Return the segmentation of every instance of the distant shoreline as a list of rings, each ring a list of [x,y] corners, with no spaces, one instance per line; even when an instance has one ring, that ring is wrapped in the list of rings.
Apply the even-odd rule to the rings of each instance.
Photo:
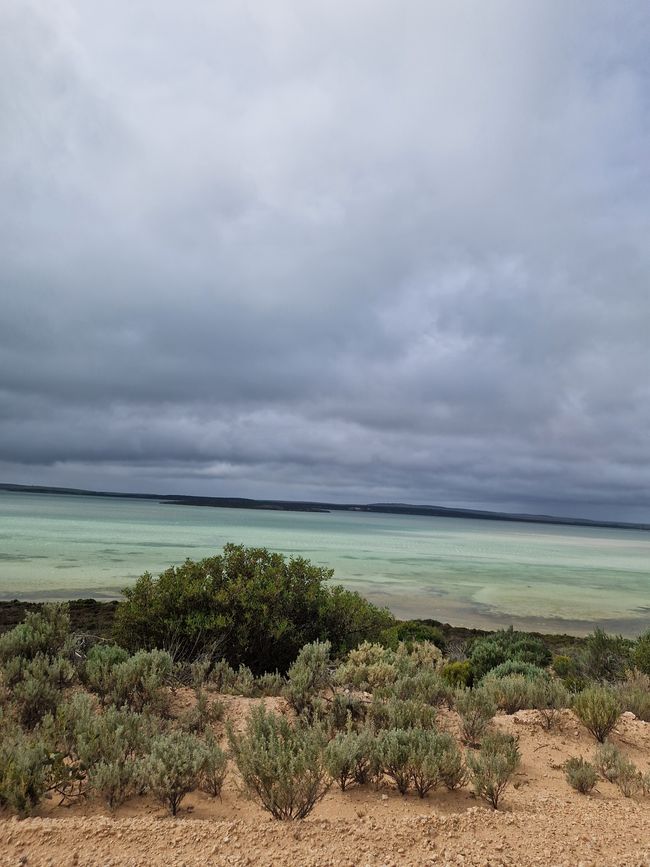
[[[510,513],[492,511],[394,503],[356,504],[341,504],[321,502],[281,500],[261,500],[245,498],[207,497],[185,495],[168,495],[113,492],[46,486],[0,483],[0,491],[7,492],[140,500],[154,501],[164,505],[183,505],[200,507],[295,512],[326,513],[336,511],[452,518],[568,526],[650,531],[650,524],[595,520],[545,515]]]

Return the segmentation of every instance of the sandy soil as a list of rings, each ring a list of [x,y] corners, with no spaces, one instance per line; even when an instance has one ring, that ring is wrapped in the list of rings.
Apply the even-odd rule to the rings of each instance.
[[[423,800],[412,794],[402,798],[388,782],[377,791],[372,786],[353,788],[343,794],[334,786],[306,821],[291,823],[278,823],[239,791],[236,774],[231,768],[220,800],[197,793],[188,796],[177,819],[169,818],[158,804],[147,798],[130,800],[112,818],[102,804],[92,799],[65,809],[53,799],[46,801],[35,817],[21,821],[0,814],[0,865],[164,865],[300,865],[306,867],[357,865],[558,865],[621,865],[650,865],[650,797],[625,799],[614,785],[602,782],[592,796],[577,795],[566,783],[561,765],[570,755],[592,756],[597,744],[568,711],[564,713],[561,730],[547,734],[541,729],[535,711],[522,711],[512,716],[498,715],[494,724],[520,736],[521,766],[497,813],[486,807],[467,788],[458,792],[436,791]],[[650,763],[650,725],[626,714],[612,739],[646,772]],[[240,728],[254,700],[226,696],[227,715]],[[454,713],[442,713],[441,726],[455,732],[458,725]],[[192,702],[190,691],[179,691],[174,703],[177,711]],[[282,711],[282,699],[266,699],[266,703]],[[223,735],[223,725],[216,726],[217,733]]]

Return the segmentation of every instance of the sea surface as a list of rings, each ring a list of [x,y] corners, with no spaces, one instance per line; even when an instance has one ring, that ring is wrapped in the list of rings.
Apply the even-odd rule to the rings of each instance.
[[[342,512],[324,513],[278,512],[168,505],[154,501],[0,492],[0,599],[115,598],[145,570],[156,574],[172,564],[213,555],[228,541],[263,547],[306,558],[335,570],[334,580],[405,617],[433,618],[458,625],[491,628],[505,625],[582,634],[598,625],[632,636],[650,627],[650,532],[460,519]]]

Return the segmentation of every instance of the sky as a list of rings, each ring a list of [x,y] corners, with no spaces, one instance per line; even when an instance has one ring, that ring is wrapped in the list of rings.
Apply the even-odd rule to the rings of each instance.
[[[4,0],[0,5],[0,481],[127,491],[362,502],[395,501],[650,521],[650,11],[645,0],[493,1],[186,0]]]

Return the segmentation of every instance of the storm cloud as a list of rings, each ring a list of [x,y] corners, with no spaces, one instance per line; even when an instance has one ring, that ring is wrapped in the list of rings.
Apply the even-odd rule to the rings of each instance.
[[[650,65],[650,15],[646,2],[357,2],[318,0],[256,2],[4,0],[0,16],[0,481],[84,486],[104,489],[356,501],[403,501],[650,520]]]

